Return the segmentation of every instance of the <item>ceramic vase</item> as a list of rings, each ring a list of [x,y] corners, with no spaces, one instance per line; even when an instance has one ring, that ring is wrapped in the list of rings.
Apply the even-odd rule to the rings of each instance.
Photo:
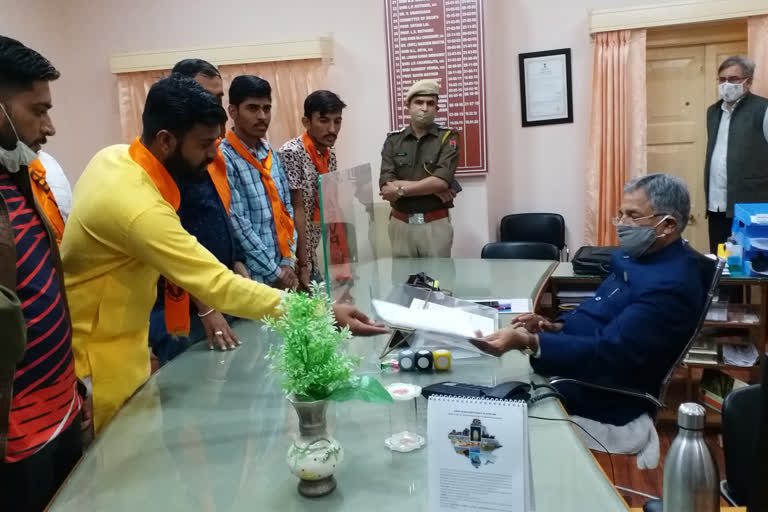
[[[339,442],[327,433],[326,413],[328,404],[326,400],[310,401],[300,401],[292,394],[287,398],[296,411],[299,421],[299,433],[289,448],[286,459],[292,473],[299,478],[298,490],[300,494],[309,497],[319,497],[329,494],[336,488],[337,484],[333,475],[343,460],[343,449]]]

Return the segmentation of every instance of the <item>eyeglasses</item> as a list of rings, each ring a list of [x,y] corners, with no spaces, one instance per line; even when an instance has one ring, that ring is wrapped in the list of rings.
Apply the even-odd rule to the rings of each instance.
[[[619,215],[611,219],[613,226],[618,225],[623,223],[624,219],[627,219],[626,225],[637,225],[637,221],[645,220],[650,219],[656,217],[670,215],[665,213],[659,213],[641,217],[631,217],[626,215],[620,212]]]
[[[727,82],[731,84],[736,84],[741,83],[747,80],[749,78],[745,77],[730,76],[728,77],[719,77],[717,78],[717,82],[721,84]]]

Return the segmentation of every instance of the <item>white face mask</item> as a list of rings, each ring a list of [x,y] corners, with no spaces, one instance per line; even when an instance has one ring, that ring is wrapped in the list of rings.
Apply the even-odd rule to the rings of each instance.
[[[744,82],[738,83],[732,83],[724,82],[719,85],[719,90],[721,98],[727,103],[734,103],[744,95]]]
[[[0,146],[0,165],[6,168],[9,172],[14,173],[18,172],[23,166],[27,166],[38,158],[38,154],[20,140],[18,133],[13,123],[4,106],[0,103],[0,108],[8,121],[17,139],[16,147],[12,150],[6,150]]]

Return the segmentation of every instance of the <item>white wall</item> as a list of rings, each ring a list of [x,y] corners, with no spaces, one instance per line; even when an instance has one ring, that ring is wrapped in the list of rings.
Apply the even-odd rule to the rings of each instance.
[[[589,13],[591,9],[622,7],[647,4],[658,4],[659,0],[486,0],[486,77],[488,101],[488,124],[491,171],[487,179],[488,222],[491,235],[495,240],[500,219],[507,213],[545,211],[559,213],[565,217],[567,242],[573,251],[583,244],[587,151],[591,89],[592,50],[589,32]],[[524,128],[521,123],[518,54],[571,47],[574,114],[574,123]]]
[[[335,41],[335,65],[330,69],[328,86],[349,104],[337,150],[342,167],[369,161],[378,168],[379,154],[388,123],[386,59],[383,0],[284,0],[277,2],[236,0],[202,5],[180,0],[88,1],[0,0],[0,33],[22,39],[49,57],[64,75],[54,88],[54,120],[59,130],[47,149],[61,162],[72,179],[76,178],[96,151],[121,139],[115,81],[108,68],[108,57],[114,53],[266,41],[277,41],[331,34]],[[658,0],[486,0],[486,74],[490,175],[465,179],[453,216],[456,234],[454,256],[477,257],[483,243],[495,239],[499,219],[506,213],[530,211],[557,211],[566,217],[568,245],[576,249],[583,239],[584,188],[592,55],[588,30],[588,9],[658,3]],[[531,128],[521,128],[517,53],[571,47],[575,123]]]

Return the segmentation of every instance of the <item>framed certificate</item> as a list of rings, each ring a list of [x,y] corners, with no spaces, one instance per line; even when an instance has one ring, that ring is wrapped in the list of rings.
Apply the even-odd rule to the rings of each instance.
[[[571,54],[570,49],[559,49],[555,50],[519,54],[522,124],[525,127],[573,122],[573,109],[571,67]]]

